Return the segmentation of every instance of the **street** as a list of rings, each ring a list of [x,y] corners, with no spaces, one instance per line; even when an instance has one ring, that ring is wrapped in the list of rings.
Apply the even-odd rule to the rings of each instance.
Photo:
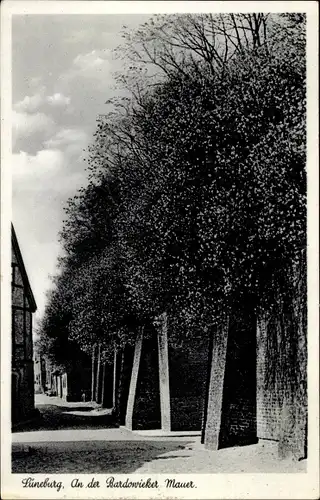
[[[192,473],[287,472],[305,472],[306,462],[279,461],[277,457],[277,442],[261,441],[256,445],[225,449],[217,451],[208,451],[200,444],[200,432],[174,432],[164,433],[160,431],[131,431],[125,428],[112,428],[110,416],[106,410],[100,417],[98,410],[93,407],[91,403],[69,403],[42,395],[36,395],[36,405],[42,414],[41,423],[38,428],[30,426],[12,434],[12,473],[91,473],[118,474],[138,473],[142,474],[161,473]]]

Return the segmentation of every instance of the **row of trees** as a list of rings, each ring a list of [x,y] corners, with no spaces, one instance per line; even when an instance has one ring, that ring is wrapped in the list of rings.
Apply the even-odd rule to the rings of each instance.
[[[114,345],[134,341],[138,329],[166,311],[171,316],[177,341],[194,332],[207,332],[243,293],[258,311],[269,311],[279,304],[279,298],[295,293],[292,269],[301,259],[301,252],[306,245],[305,17],[297,14],[273,15],[258,14],[218,15],[199,15],[155,16],[133,33],[124,28],[124,43],[117,50],[117,57],[122,57],[125,70],[116,76],[118,97],[108,101],[109,113],[99,117],[88,161],[88,183],[69,201],[61,237],[64,250],[40,327],[40,345],[55,362],[67,366],[79,350],[89,353],[98,344],[102,361],[112,354]]]

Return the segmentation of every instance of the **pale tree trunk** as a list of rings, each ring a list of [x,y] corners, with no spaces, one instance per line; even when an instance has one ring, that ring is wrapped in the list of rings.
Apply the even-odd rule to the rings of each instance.
[[[205,409],[205,417],[204,428],[202,438],[207,449],[216,450],[219,448],[219,440],[221,425],[223,394],[228,339],[229,318],[223,317],[221,321],[220,325],[216,327],[211,353],[209,352],[211,366],[210,370],[207,399],[207,406]]]
[[[157,331],[158,345],[159,371],[160,404],[161,410],[161,429],[165,431],[171,431],[171,420],[170,397],[169,372],[168,342],[168,336],[167,332],[168,328],[167,314],[165,312],[161,318],[161,324]]]
[[[127,428],[132,429],[133,412],[136,394],[136,390],[140,363],[142,347],[143,337],[143,328],[139,329],[135,344],[134,356],[131,376],[129,392],[127,406],[126,416],[125,420],[125,424]]]
[[[116,399],[117,391],[117,386],[116,388],[117,382],[117,347],[115,342],[114,344],[114,354],[113,373],[113,406],[114,410],[116,407],[117,397]]]
[[[96,346],[94,343],[92,350],[92,359],[91,378],[91,401],[94,401],[95,395],[95,356]]]
[[[106,362],[103,363],[102,378],[102,386],[101,397],[101,401],[102,407],[105,407],[105,387],[106,369]]]
[[[100,383],[100,379],[101,361],[101,344],[99,343],[98,345],[97,362],[96,384],[95,399],[96,402],[99,402],[99,397]]]
[[[126,349],[122,348],[120,366],[118,383],[117,384],[117,389],[115,397],[116,403],[116,411],[117,417],[120,421],[121,418],[121,414],[120,416],[121,410],[121,403],[122,397],[124,372],[125,354],[125,350]]]

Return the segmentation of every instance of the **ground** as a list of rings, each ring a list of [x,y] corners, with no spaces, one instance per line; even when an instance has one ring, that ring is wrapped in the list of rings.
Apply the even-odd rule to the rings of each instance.
[[[181,433],[173,432],[164,434],[160,431],[147,431],[133,432],[127,429],[112,427],[110,412],[100,412],[89,403],[67,403],[62,400],[42,395],[36,395],[36,405],[42,416],[40,424],[29,424],[12,435],[12,473],[89,473],[120,474],[137,473],[141,474],[164,473],[176,474],[183,473],[255,473],[306,472],[306,462],[280,461],[277,457],[277,443],[270,441],[261,441],[256,445],[212,451],[206,450],[200,442],[200,433],[190,432]]]

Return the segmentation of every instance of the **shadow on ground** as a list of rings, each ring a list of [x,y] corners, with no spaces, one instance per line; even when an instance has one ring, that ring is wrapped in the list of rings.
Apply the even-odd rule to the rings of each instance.
[[[114,423],[113,415],[97,415],[91,416],[89,413],[97,407],[93,406],[84,406],[79,403],[79,406],[64,406],[52,404],[39,405],[37,408],[39,410],[40,414],[38,418],[24,424],[13,429],[13,432],[25,432],[47,430],[62,430],[100,428],[114,428],[118,426]],[[82,415],[74,415],[78,411]]]
[[[189,443],[164,440],[133,441],[124,440],[120,441],[71,441],[51,443],[29,443],[25,451],[13,449],[12,458],[12,473],[45,473],[49,474],[60,473],[90,473],[94,474],[103,473],[111,474],[115,473],[127,474],[132,473],[148,462],[166,458],[174,459],[183,457],[188,458]]]

